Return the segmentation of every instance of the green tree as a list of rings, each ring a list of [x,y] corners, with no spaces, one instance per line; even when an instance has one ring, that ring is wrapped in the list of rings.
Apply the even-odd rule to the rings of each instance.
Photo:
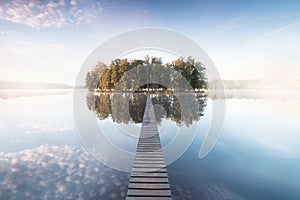
[[[92,90],[98,87],[99,87],[99,83],[101,76],[107,68],[107,67],[104,63],[100,62],[98,62],[93,68],[91,71],[86,74],[85,82],[86,86],[89,90]]]
[[[184,58],[180,57],[176,60],[167,64],[163,64],[161,58],[153,57],[150,60],[149,56],[145,56],[145,60],[133,60],[129,61],[126,59],[114,59],[108,67],[104,64],[100,62],[89,72],[86,75],[86,87],[90,90],[97,88],[104,90],[109,90],[114,89],[116,85],[121,86],[118,89],[132,90],[133,88],[141,83],[141,80],[150,80],[151,77],[152,83],[157,83],[163,81],[167,83],[172,82],[173,87],[178,89],[183,84],[182,77],[189,83],[192,88],[196,89],[207,88],[205,70],[201,62],[197,62],[191,57]],[[136,74],[130,74],[129,78],[120,79],[128,72],[133,73],[131,69],[135,68]],[[157,84],[148,83],[148,87],[153,87],[150,89],[160,89]],[[118,82],[121,80],[120,84]]]

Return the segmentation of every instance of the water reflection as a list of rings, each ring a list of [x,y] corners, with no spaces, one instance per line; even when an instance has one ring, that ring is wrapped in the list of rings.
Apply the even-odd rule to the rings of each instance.
[[[24,90],[0,90],[0,99],[7,100],[5,99],[10,99],[22,97],[27,97],[40,96],[59,95],[63,95],[68,94],[72,92],[72,90],[68,89],[55,89],[39,90],[31,89],[28,89]]]
[[[261,200],[265,199],[280,200],[284,199],[295,200],[300,199],[300,169],[300,133],[300,100],[283,94],[289,91],[280,91],[277,96],[281,98],[274,100],[273,96],[263,99],[252,100],[252,96],[236,96],[226,101],[226,120],[221,137],[217,145],[209,156],[202,160],[198,159],[199,148],[203,140],[204,135],[201,131],[209,126],[212,109],[212,101],[218,101],[208,98],[204,116],[201,117],[198,135],[190,147],[181,158],[168,167],[168,175],[172,191],[173,199],[201,199],[205,200],[218,199],[252,199]],[[0,132],[0,199],[125,199],[130,174],[117,171],[104,166],[96,160],[82,148],[72,124],[72,95],[68,93],[59,95],[32,96],[28,97],[0,99]],[[115,94],[102,94],[101,99],[111,105],[107,107],[98,107],[102,112],[104,119],[107,119],[120,112],[123,105],[121,99],[117,99]],[[156,94],[152,98],[157,116],[165,116],[161,120],[162,124],[173,115],[167,113],[167,107],[172,108],[171,101],[159,100],[155,101]],[[161,128],[162,145],[169,144],[169,134],[176,134],[176,129],[171,125],[178,126],[172,121]],[[96,105],[92,99],[88,107],[95,109]],[[106,127],[112,127],[111,120],[103,120],[107,123]],[[172,95],[179,99],[184,99],[184,95]],[[128,123],[133,120],[127,112]],[[97,95],[91,94],[90,98],[96,99]],[[122,97],[130,100],[132,95]],[[248,92],[239,90],[237,94]],[[116,132],[111,131],[109,137]],[[161,99],[167,98],[160,94]],[[266,91],[260,93],[266,96]],[[183,103],[193,105],[188,101]],[[181,103],[180,108],[186,106]],[[122,109],[129,108],[129,104]],[[116,137],[120,140],[120,134]]]
[[[88,153],[81,149],[66,145],[59,146],[51,145],[42,145],[42,146],[17,152],[5,153],[0,152],[0,199],[125,199],[126,191],[128,186],[129,174],[118,172],[103,166],[93,159]]]
[[[300,90],[290,89],[279,89],[281,90],[275,89],[244,89],[242,90],[234,89],[232,90],[225,90],[225,92],[220,90],[209,90],[207,93],[208,97],[212,99],[245,99],[252,100],[271,99],[275,99],[279,100],[279,99],[283,100],[294,99],[299,99],[300,97]]]
[[[107,118],[111,118],[113,122],[128,124],[132,122],[135,123],[142,123],[147,98],[145,94],[136,92],[137,93],[93,93],[89,92],[86,97],[86,101],[88,109],[94,112],[101,121]],[[161,93],[151,94],[151,97],[158,125],[160,125],[163,119],[171,120],[179,126],[185,125],[187,127],[193,124],[193,122],[198,122],[203,115],[206,104],[206,97],[200,94],[196,95],[185,94],[183,93],[177,94],[169,93]],[[188,106],[184,106],[184,111],[180,103],[188,104]]]

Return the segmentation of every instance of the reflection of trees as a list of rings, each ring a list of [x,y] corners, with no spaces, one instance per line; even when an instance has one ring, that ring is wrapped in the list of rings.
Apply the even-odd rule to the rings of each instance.
[[[96,113],[100,120],[104,119],[108,117],[109,117],[112,112],[111,107],[111,103],[110,96],[109,94],[105,95],[100,95],[100,96],[92,94],[93,93],[88,93],[87,98],[86,96],[87,101],[87,105],[89,109]]]
[[[176,96],[172,95],[161,94],[161,95],[154,96],[152,99],[152,103],[153,103],[155,109],[156,119],[158,123],[161,123],[161,119],[164,118],[171,119],[177,123],[180,123],[181,119],[181,110],[180,105]],[[160,105],[163,109],[157,109],[160,108],[154,105]]]
[[[183,123],[187,126],[191,125],[194,122],[192,121],[196,121],[200,120],[200,117],[203,116],[204,108],[206,105],[206,98],[205,98],[201,96],[193,96],[189,94],[181,93],[180,93],[176,95],[170,94],[172,95],[166,95],[164,94],[158,95],[152,98],[153,105],[154,105],[158,104],[164,108],[165,112],[161,112],[161,109],[157,109],[156,116],[158,123],[160,123],[162,118],[165,118],[170,119],[178,124],[182,124]]]
[[[113,121],[119,123],[126,123],[126,124],[130,121],[130,117],[127,111],[126,102],[128,102],[128,101],[130,97],[128,94],[112,94],[113,95],[110,95],[111,104],[110,102],[111,108],[111,116]]]
[[[146,95],[139,93],[134,93],[131,99],[130,98],[129,107],[129,112],[131,117],[133,121],[137,123],[141,123],[143,119],[146,103],[147,99]]]
[[[96,113],[100,120],[111,117],[114,122],[128,124],[129,122],[140,123],[142,122],[147,98],[144,94],[140,93],[118,93],[106,94],[102,93],[98,95],[95,95],[90,92],[87,96],[87,105],[90,110]],[[187,126],[191,125],[194,121],[198,121],[203,114],[206,103],[206,98],[202,96],[196,96],[188,94],[183,93],[175,94],[177,95],[161,93],[156,95],[152,96],[152,100],[157,121],[160,124],[163,118],[171,120],[175,122],[179,125],[184,124]]]

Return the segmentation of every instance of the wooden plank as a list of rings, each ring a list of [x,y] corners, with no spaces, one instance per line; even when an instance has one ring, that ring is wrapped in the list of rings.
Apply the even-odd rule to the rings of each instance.
[[[151,152],[137,152],[136,155],[142,155],[140,154],[147,155],[161,155],[164,153],[161,151],[156,151],[158,150]]]
[[[156,159],[154,158],[164,160],[163,158],[163,154],[159,155],[155,155],[151,154],[153,155],[147,154],[149,155],[145,154],[139,154],[141,155],[136,155],[135,159],[140,159],[147,158],[152,159],[150,158]]]
[[[136,172],[134,173],[133,174],[132,172],[131,177],[162,177],[166,178],[167,177],[167,173],[163,173],[151,172]]]
[[[146,167],[150,168],[148,167],[153,168],[162,168],[166,167],[164,163],[163,164],[151,163],[134,163],[133,168],[137,168]]]
[[[164,159],[163,159],[160,157],[155,157],[151,156],[145,157],[139,156],[141,157],[135,157],[135,161],[153,161],[151,160],[156,161],[163,161],[164,163]]]
[[[172,200],[172,198],[170,197],[127,197],[126,200]]]
[[[147,183],[149,184],[143,183],[129,183],[128,187],[129,189],[136,188],[149,188],[164,189],[170,189],[170,188],[169,184],[161,183],[149,183],[151,184]]]
[[[135,160],[134,163],[137,164],[164,164],[166,163],[162,160]]]
[[[158,156],[141,156],[137,157],[136,155],[135,160],[160,160],[164,161],[164,159]]]
[[[149,182],[162,183],[168,182],[168,178],[164,178],[148,177],[144,178],[136,177],[131,177],[130,182],[143,182],[141,183],[145,182]]]
[[[143,151],[156,152],[162,153],[161,149],[160,151],[161,147],[138,147],[137,150],[139,152]]]
[[[161,151],[161,146],[156,145],[152,145],[150,146],[149,144],[149,146],[142,144],[144,145],[137,146],[137,148],[153,148],[160,149]]]
[[[157,197],[171,197],[171,193],[170,190],[155,190],[139,189],[132,189],[128,190],[127,196],[140,196]]]
[[[134,168],[133,167],[132,172],[154,172],[152,171],[157,172],[167,172],[166,169],[162,168],[163,169],[153,168]]]

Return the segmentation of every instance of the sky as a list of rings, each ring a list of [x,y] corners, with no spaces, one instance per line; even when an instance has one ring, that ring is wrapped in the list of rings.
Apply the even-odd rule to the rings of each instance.
[[[125,31],[146,27],[159,27],[174,30],[187,36],[199,44],[207,53],[211,57],[223,79],[300,79],[300,2],[291,0],[283,1],[269,0],[261,1],[257,0],[249,1],[227,0],[229,1],[205,0],[191,1],[187,2],[181,1],[140,1],[132,0],[112,1],[104,0],[100,1],[84,0],[35,1],[31,0],[27,1],[16,0],[8,1],[0,1],[0,80],[29,81],[58,82],[74,85],[78,72],[85,60],[94,49],[103,42],[112,37]]]

